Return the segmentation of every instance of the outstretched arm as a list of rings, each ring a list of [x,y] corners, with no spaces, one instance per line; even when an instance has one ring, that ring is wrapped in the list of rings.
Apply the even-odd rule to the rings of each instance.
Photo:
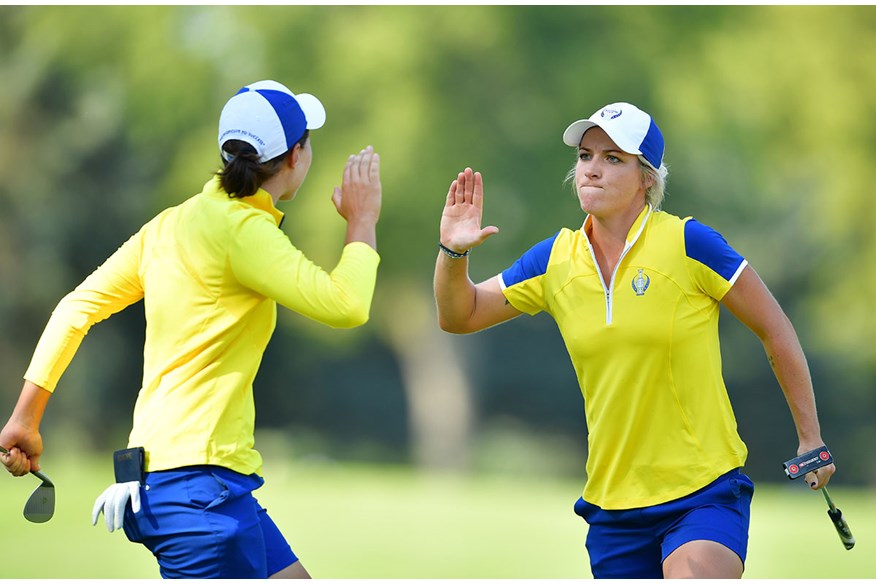
[[[796,427],[799,442],[798,455],[822,446],[824,442],[821,437],[813,387],[807,362],[795,330],[780,306],[751,266],[747,266],[722,302],[737,318],[757,335],[763,345],[770,363],[787,401]],[[805,480],[814,489],[825,487],[836,467],[832,464],[806,475]]]
[[[73,358],[83,338],[92,326],[143,298],[143,289],[139,276],[140,254],[142,235],[141,231],[131,237],[99,267],[78,286],[61,300],[53,312],[39,341],[30,364],[24,375],[25,382],[12,415],[0,434],[0,444],[10,451],[10,455],[0,455],[0,460],[9,472],[18,477],[40,468],[39,459],[43,450],[43,445],[39,430],[45,407],[61,376]]]
[[[434,290],[438,312],[439,324],[444,331],[455,333],[469,333],[479,331],[522,314],[507,302],[496,276],[475,286],[468,275],[468,257],[455,258],[439,250],[434,277]],[[483,182],[481,174],[467,167],[450,185],[441,221],[439,239],[441,245],[458,254],[465,253],[499,231],[495,226],[481,227],[483,204]]]

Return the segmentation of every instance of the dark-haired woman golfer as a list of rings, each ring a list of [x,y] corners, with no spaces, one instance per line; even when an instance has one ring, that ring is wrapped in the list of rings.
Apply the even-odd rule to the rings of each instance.
[[[379,258],[376,248],[376,227],[381,207],[379,157],[370,146],[347,160],[341,188],[336,188],[331,199],[347,223],[346,242],[338,265],[329,273],[310,262],[278,227],[283,217],[275,203],[293,199],[311,167],[312,152],[309,131],[323,126],[326,112],[317,97],[293,93],[279,82],[263,81],[244,87],[226,103],[219,120],[219,147],[225,167],[197,195],[159,214],[142,228],[58,304],[38,344],[15,411],[0,434],[0,444],[11,451],[0,459],[16,477],[38,468],[42,447],[39,426],[46,403],[90,326],[142,299],[145,303],[146,328],[143,383],[137,399],[128,447],[145,450],[145,487],[135,481],[113,484],[96,501],[92,520],[103,510],[110,531],[122,526],[130,540],[142,543],[155,554],[164,578],[232,578],[309,577],[276,525],[251,494],[265,482],[260,475],[262,460],[254,445],[253,381],[275,325],[277,304],[333,327],[357,327],[368,321]]]

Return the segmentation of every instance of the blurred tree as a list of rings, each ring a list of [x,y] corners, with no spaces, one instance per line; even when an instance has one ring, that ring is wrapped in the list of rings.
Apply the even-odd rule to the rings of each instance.
[[[664,132],[671,171],[667,211],[696,217],[720,230],[757,268],[794,320],[813,368],[825,433],[849,480],[876,481],[864,463],[874,430],[876,354],[868,338],[874,318],[865,304],[876,290],[876,246],[868,195],[876,140],[874,74],[876,11],[872,7],[342,6],[1,6],[0,16],[0,197],[0,264],[5,294],[0,295],[0,370],[6,387],[0,405],[10,410],[27,362],[52,306],[153,214],[196,193],[219,163],[214,140],[217,115],[231,91],[258,78],[274,78],[322,98],[329,112],[326,127],[313,135],[314,164],[302,194],[285,209],[291,239],[317,262],[330,268],[339,256],[344,226],[328,199],[349,153],[373,143],[383,160],[384,210],[378,232],[382,259],[371,325],[352,331],[331,331],[284,311],[256,383],[260,426],[281,428],[299,446],[318,436],[319,449],[341,456],[406,460],[433,467],[458,468],[484,464],[478,445],[493,453],[494,437],[517,432],[570,459],[562,472],[583,473],[584,429],[580,395],[557,329],[548,317],[528,318],[467,338],[438,331],[431,287],[441,209],[450,180],[467,165],[483,172],[486,188],[485,220],[502,231],[472,255],[472,279],[483,280],[505,268],[528,247],[564,226],[578,228],[584,216],[563,180],[575,157],[559,138],[567,124],[612,101],[631,101],[654,113]],[[125,440],[142,366],[142,307],[137,306],[94,328],[62,382],[66,408],[49,408],[46,432],[68,420],[90,432],[93,443],[111,447]],[[757,340],[730,317],[721,320],[726,376],[755,478],[770,479],[793,445],[791,420]]]
[[[867,304],[876,291],[876,279],[868,268],[876,259],[876,235],[868,192],[876,177],[876,170],[868,161],[876,152],[876,125],[866,122],[876,107],[876,76],[868,58],[851,58],[875,53],[876,10],[785,6],[756,9],[728,8],[727,18],[691,34],[689,50],[657,55],[661,111],[670,144],[670,161],[681,171],[672,180],[673,193],[669,205],[686,213],[700,213],[726,234],[764,278],[793,320],[809,357],[822,417],[824,438],[842,454],[841,463],[872,458],[867,445],[876,438],[873,421],[876,410],[873,388],[876,354],[873,344],[865,341],[876,322]],[[744,336],[734,335],[725,353],[736,366],[728,374],[731,385],[748,407],[739,417],[744,431],[757,436],[762,452],[752,451],[752,459],[766,466],[786,458],[794,435],[789,412],[775,396],[778,388],[752,336],[746,330]],[[868,479],[864,467],[850,467],[842,475],[858,480]],[[763,426],[758,429],[744,422],[749,415]]]

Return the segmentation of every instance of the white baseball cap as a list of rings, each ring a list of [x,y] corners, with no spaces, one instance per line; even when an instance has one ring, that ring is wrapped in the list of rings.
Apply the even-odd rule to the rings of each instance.
[[[306,130],[318,129],[325,123],[326,115],[324,107],[318,98],[309,94],[294,94],[285,86],[275,81],[265,80],[245,86],[226,103],[222,111],[219,122],[218,143],[223,157],[227,162],[232,157],[221,149],[228,140],[241,140],[253,146],[257,152],[261,162],[266,162],[288,151],[300,140]]]
[[[618,102],[606,106],[596,111],[590,118],[573,122],[564,132],[562,141],[569,146],[578,148],[585,132],[595,126],[602,128],[620,149],[627,153],[641,156],[650,165],[657,170],[661,167],[664,150],[664,139],[660,130],[650,115],[630,103]]]

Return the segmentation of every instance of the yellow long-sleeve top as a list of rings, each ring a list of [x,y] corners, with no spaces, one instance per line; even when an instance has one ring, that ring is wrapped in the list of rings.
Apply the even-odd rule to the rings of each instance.
[[[278,227],[283,214],[275,208],[270,194],[263,190],[242,200],[228,197],[215,177],[194,197],[163,212],[145,225],[57,305],[42,335],[24,378],[52,392],[91,326],[143,298],[146,318],[143,382],[136,404],[129,447],[144,446],[148,472],[202,464],[220,465],[245,474],[258,473],[263,460],[254,447],[254,420],[253,381],[276,323],[276,303],[337,329],[359,326],[368,320],[380,257],[374,249],[361,241],[347,244],[335,269],[328,273],[308,260]]]

